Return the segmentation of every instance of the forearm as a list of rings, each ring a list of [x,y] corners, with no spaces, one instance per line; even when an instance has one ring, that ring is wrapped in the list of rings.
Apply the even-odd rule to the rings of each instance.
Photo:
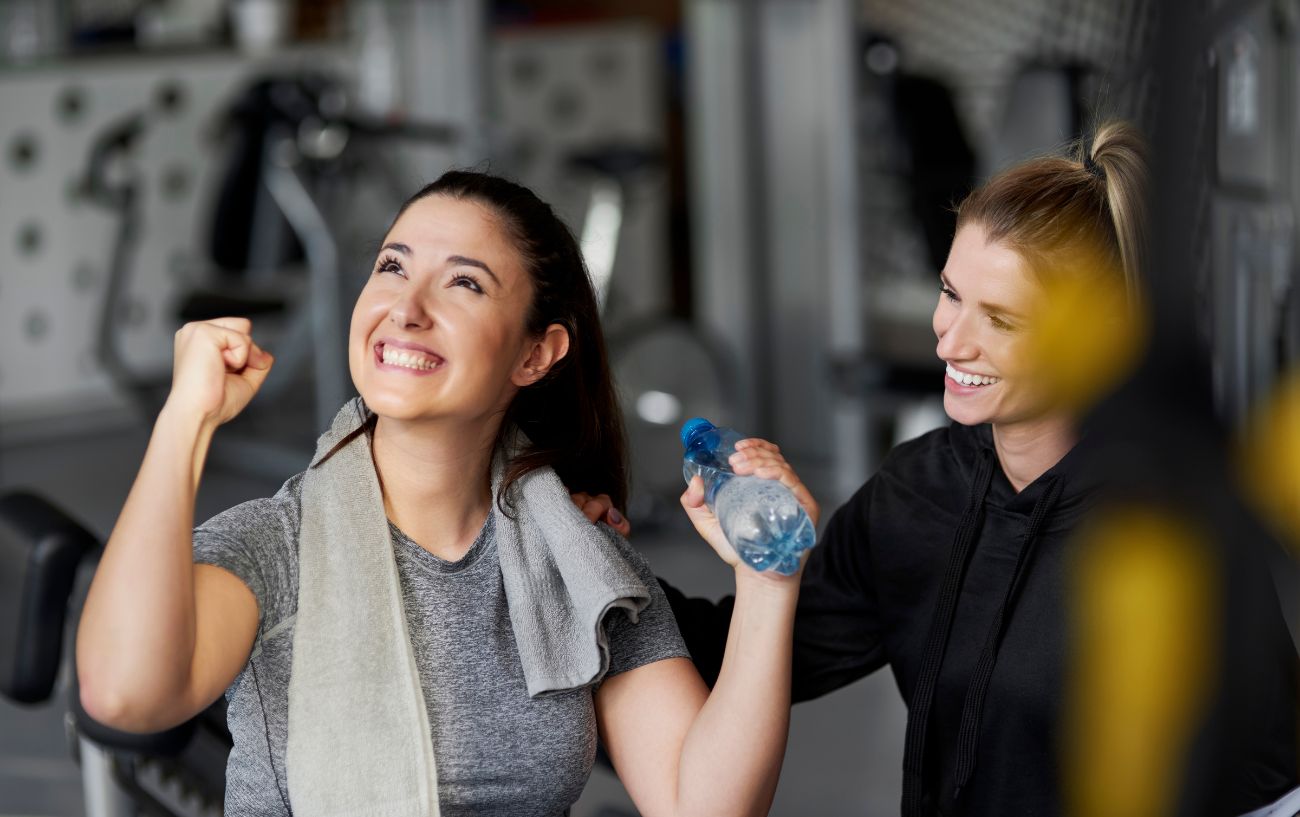
[[[83,610],[76,647],[83,702],[94,708],[93,716],[125,723],[141,718],[140,705],[166,708],[186,686],[194,656],[195,616],[192,541],[195,496],[205,456],[215,427],[191,413],[165,407],[155,426],[144,461],[97,568]]]
[[[759,575],[742,566],[737,572],[737,592],[723,662],[716,685],[688,732],[680,756],[678,782],[679,814],[733,815],[766,814],[775,791],[788,735],[793,618],[798,594],[798,581]]]

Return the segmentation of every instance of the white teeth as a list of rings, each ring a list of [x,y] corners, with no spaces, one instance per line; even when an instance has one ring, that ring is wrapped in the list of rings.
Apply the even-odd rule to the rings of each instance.
[[[398,350],[385,347],[382,359],[385,364],[420,370],[436,369],[437,363],[421,354],[403,350]]]
[[[964,385],[971,386],[985,386],[995,384],[1000,382],[1000,378],[973,374],[959,371],[950,365],[946,365],[946,374],[955,381]]]

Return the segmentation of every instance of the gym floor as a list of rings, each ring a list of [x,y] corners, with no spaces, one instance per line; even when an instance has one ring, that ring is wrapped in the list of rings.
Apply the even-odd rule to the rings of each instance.
[[[896,814],[900,797],[905,712],[891,676],[884,671],[829,696],[794,707],[789,747],[772,815],[832,817],[870,817]],[[106,537],[126,496],[147,443],[147,429],[128,426],[86,436],[66,436],[40,441],[10,442],[0,447],[0,492],[22,487],[38,492],[76,516],[89,530]],[[22,708],[0,700],[0,817],[68,817],[85,814],[78,770],[63,727],[66,678],[50,704]],[[716,597],[729,591],[728,571],[682,520],[680,529],[633,532],[633,541],[647,556],[657,571],[689,594]],[[250,476],[212,463],[199,493],[197,515],[201,519],[241,501],[273,493],[283,480],[278,476]],[[612,772],[597,765],[584,794],[572,811],[573,817],[630,817],[636,813]]]

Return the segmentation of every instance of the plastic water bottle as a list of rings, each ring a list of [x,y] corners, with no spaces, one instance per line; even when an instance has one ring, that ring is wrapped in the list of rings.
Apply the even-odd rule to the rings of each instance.
[[[802,553],[814,545],[816,534],[812,521],[789,489],[776,480],[734,474],[728,461],[742,435],[728,428],[718,428],[702,417],[686,421],[681,430],[681,438],[684,446],[683,475],[688,483],[694,475],[700,475],[704,482],[706,502],[719,521],[723,532],[742,560],[756,570],[773,570],[783,575],[791,575],[797,571]]]

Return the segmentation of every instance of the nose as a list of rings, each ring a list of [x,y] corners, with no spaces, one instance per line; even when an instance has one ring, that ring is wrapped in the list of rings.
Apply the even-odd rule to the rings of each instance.
[[[425,302],[417,288],[412,287],[405,289],[390,305],[388,319],[395,325],[403,329],[416,330],[429,328],[433,323],[432,313],[429,307]]]
[[[970,360],[978,356],[978,346],[975,340],[975,327],[971,325],[971,316],[969,312],[962,310],[955,305],[941,300],[934,313],[933,327],[937,337],[936,355],[943,360]]]

